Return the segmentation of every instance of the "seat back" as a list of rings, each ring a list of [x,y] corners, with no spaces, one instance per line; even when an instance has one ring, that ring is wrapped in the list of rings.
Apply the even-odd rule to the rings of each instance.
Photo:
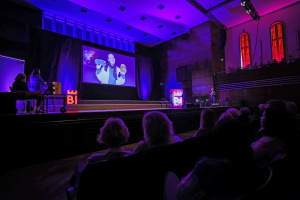
[[[273,176],[273,172],[272,168],[267,166],[268,167],[263,168],[265,179],[265,181],[255,189],[254,190],[240,196],[234,199],[237,200],[250,200],[255,199],[257,200],[262,199],[266,199],[264,195],[264,190],[269,184]]]
[[[165,175],[167,172],[180,167],[179,163],[181,163],[180,155],[181,149],[181,141],[173,144],[157,147],[149,150],[145,152],[141,152],[124,157],[97,163],[87,165],[81,175],[78,190],[78,200],[99,199],[106,197],[110,199],[153,199],[163,199],[163,195]],[[139,194],[145,194],[142,196]]]
[[[176,200],[176,190],[177,186],[180,182],[180,180],[177,175],[173,172],[172,171],[168,171],[166,174],[165,178],[164,187],[164,200]]]
[[[100,199],[104,199],[108,197],[111,199],[138,199],[137,193],[144,188],[141,184],[142,180],[143,166],[143,153],[138,153],[124,157],[101,162],[90,164],[86,166],[81,175],[78,188],[78,194],[77,199],[79,200]]]
[[[269,161],[262,165],[262,168],[269,166],[271,166],[275,164],[279,161],[285,158],[286,154],[286,150],[282,148],[280,149],[272,155]]]

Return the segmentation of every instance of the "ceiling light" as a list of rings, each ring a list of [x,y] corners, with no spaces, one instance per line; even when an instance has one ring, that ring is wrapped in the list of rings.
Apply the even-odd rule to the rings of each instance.
[[[166,7],[162,4],[161,4],[157,6],[159,9],[162,9]]]
[[[250,0],[241,0],[241,4],[246,10],[247,14],[248,14],[255,20],[260,20],[260,17],[258,13],[254,7]]]
[[[174,17],[177,19],[180,19],[181,17],[182,16],[178,15]]]
[[[121,6],[120,5],[119,10],[123,11],[127,8],[125,6]]]
[[[81,13],[82,12],[86,13],[88,9],[83,7],[81,7],[80,11],[81,9]]]
[[[140,19],[144,21],[146,18],[145,16],[142,16]]]

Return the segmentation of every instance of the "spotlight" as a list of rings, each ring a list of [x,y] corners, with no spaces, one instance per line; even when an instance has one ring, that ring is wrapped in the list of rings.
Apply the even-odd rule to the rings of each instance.
[[[259,20],[260,18],[260,16],[259,15],[250,1],[251,0],[241,0],[241,4],[246,10],[247,14],[248,14],[255,20]]]
[[[81,7],[81,12],[82,12],[86,13],[88,9],[84,7]]]

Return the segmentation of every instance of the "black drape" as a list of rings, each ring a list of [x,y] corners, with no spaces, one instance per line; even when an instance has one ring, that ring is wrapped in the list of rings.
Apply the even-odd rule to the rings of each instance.
[[[29,58],[30,65],[26,70],[26,74],[30,74],[33,69],[37,67],[41,69],[41,74],[44,80],[48,82],[62,82],[62,93],[66,93],[66,90],[73,90],[78,89],[80,85],[81,53],[81,40],[69,37],[44,30],[38,29],[32,29],[30,35],[30,60]]]

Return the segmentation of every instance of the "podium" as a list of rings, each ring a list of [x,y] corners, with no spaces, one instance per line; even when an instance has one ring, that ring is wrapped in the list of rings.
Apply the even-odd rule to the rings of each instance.
[[[61,91],[61,83],[59,82],[50,82],[48,86],[49,93],[53,95],[62,94]]]

